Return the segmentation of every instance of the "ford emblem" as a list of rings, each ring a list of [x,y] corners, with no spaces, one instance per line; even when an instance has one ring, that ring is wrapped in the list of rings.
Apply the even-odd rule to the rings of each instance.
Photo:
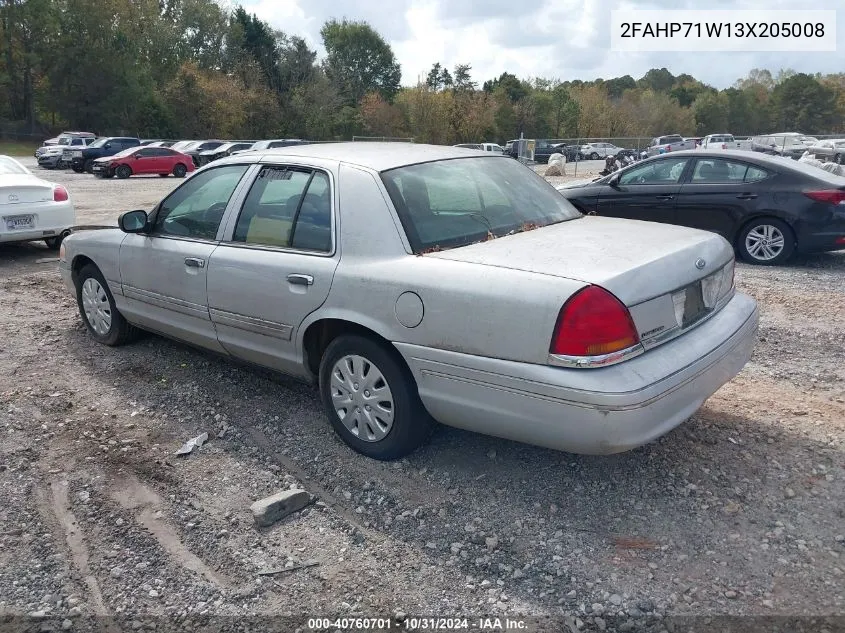
[[[703,258],[699,258],[695,261],[695,265],[697,269],[702,269],[706,266],[706,262]]]
[[[16,202],[19,200],[18,196],[14,194],[10,194],[8,197],[8,201],[11,202]]]

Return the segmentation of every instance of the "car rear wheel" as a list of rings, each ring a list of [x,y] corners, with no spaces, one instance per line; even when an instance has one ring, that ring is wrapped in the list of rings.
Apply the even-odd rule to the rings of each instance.
[[[81,270],[76,278],[77,300],[81,316],[87,328],[93,337],[100,343],[111,346],[119,346],[136,338],[139,332],[135,327],[128,323],[116,308],[113,297],[104,278],[98,268],[92,264],[87,264]]]
[[[93,172],[93,159],[89,159],[85,161],[84,166],[84,171],[90,174],[94,173]]]
[[[48,248],[52,250],[57,250],[59,249],[64,238],[68,236],[71,232],[66,230],[59,235],[51,238],[46,238],[44,241]]]
[[[83,173],[84,171],[84,166],[80,165],[74,164],[72,166],[73,171],[77,173]]]
[[[794,234],[787,224],[775,218],[760,218],[754,220],[747,225],[740,234],[738,244],[740,254],[744,260],[750,263],[764,265],[777,265],[787,261],[794,251]]]
[[[184,164],[178,163],[180,164],[175,165],[173,169],[173,175],[179,178],[184,178],[187,172],[187,168]]]
[[[356,335],[343,335],[332,341],[322,356],[319,372],[319,384],[322,401],[334,429],[347,444],[358,452],[377,460],[391,460],[401,458],[414,450],[427,439],[433,424],[419,397],[414,379],[397,352],[369,338]]]
[[[131,168],[127,165],[120,165],[116,168],[115,173],[118,178],[123,179],[129,178],[132,174]]]

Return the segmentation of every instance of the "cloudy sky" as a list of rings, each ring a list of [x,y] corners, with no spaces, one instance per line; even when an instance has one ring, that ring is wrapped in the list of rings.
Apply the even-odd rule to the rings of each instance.
[[[610,51],[610,12],[615,9],[699,9],[703,3],[695,0],[307,0],[240,0],[244,7],[284,32],[301,35],[323,56],[319,31],[322,24],[332,17],[367,21],[389,41],[402,67],[404,85],[414,84],[438,61],[451,69],[458,63],[471,63],[473,78],[480,83],[508,71],[522,78],[535,77],[558,78],[562,80],[605,78],[629,74],[638,79],[651,67],[666,67],[674,74],[688,73],[718,88],[728,87],[754,67],[767,68],[774,73],[783,67],[810,73],[845,72],[845,0],[708,0],[707,9],[837,9],[837,52],[809,53],[760,52],[752,53],[677,52],[625,53]],[[761,20],[770,14],[763,10]]]

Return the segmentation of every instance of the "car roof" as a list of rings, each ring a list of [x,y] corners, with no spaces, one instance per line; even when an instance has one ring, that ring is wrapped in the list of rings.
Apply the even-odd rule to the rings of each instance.
[[[377,171],[384,171],[400,167],[439,160],[458,158],[480,158],[477,150],[445,146],[397,142],[359,142],[318,143],[306,145],[299,145],[255,151],[257,155],[264,157],[296,157],[326,159],[355,165]]]

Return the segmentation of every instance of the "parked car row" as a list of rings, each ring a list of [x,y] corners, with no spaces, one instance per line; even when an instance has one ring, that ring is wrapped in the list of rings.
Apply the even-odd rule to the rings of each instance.
[[[85,172],[106,178],[116,177],[125,178],[135,175],[157,174],[163,177],[170,175],[182,177],[201,166],[239,152],[273,148],[309,142],[301,139],[285,139],[230,141],[210,139],[206,140],[176,140],[142,139],[135,137],[95,137],[92,133],[80,132],[66,132],[55,139],[50,139],[35,153],[39,166],[46,169],[58,169],[71,168],[78,173]]]

